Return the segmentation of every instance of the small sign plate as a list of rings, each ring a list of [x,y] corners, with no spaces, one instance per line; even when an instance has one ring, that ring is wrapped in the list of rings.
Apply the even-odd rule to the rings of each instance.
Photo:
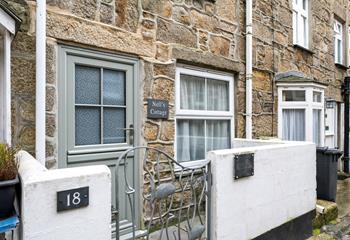
[[[147,109],[147,118],[154,119],[167,119],[169,114],[169,104],[167,100],[149,99],[147,99],[148,104]]]
[[[242,154],[234,156],[234,179],[238,179],[246,177],[249,177],[254,175],[254,155],[253,153],[250,153],[246,154]]]
[[[87,206],[89,205],[89,187],[81,187],[83,188],[72,189],[64,191],[57,192],[57,212],[58,212],[75,209]]]

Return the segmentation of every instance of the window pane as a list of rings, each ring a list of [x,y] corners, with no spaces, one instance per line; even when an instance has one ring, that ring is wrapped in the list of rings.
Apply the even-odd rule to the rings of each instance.
[[[301,45],[305,47],[307,47],[306,43],[307,44],[306,40],[308,32],[307,34],[307,19],[306,17],[302,17],[303,21],[303,27],[301,39]]]
[[[76,65],[75,68],[75,100],[76,104],[100,104],[100,69],[98,68],[84,66]]]
[[[207,110],[218,111],[229,111],[229,83],[230,82],[217,80],[209,79],[207,81]]]
[[[313,94],[313,102],[316,102],[321,103],[322,99],[321,98],[322,95],[321,92],[314,91]]]
[[[204,120],[184,120],[178,119],[177,122],[177,160],[181,162],[182,161],[189,161],[205,159],[205,142],[204,131],[205,129],[204,124]]]
[[[121,128],[126,128],[125,121],[125,109],[109,108],[104,108],[103,119],[103,143],[107,144],[108,143],[122,143],[126,142],[126,131]]]
[[[306,1],[308,0],[302,0],[303,5],[303,9],[306,10],[307,10],[306,7],[307,9],[307,5]]]
[[[106,105],[125,105],[125,72],[118,71],[105,69],[103,71],[103,104]]]
[[[313,142],[317,145],[319,146],[321,142],[320,134],[321,128],[321,110],[315,109],[313,111]]]
[[[222,149],[226,149],[230,148],[231,144],[230,143],[230,121],[228,120],[208,120],[206,121],[207,127],[206,125],[207,133],[206,131],[207,137],[206,136],[207,146],[207,152],[213,150]]]
[[[100,121],[101,117],[100,116],[100,107],[76,107],[75,110],[75,145],[83,145],[100,144],[101,140],[100,134],[101,136]]]
[[[305,91],[303,90],[284,90],[282,94],[283,100],[284,101],[305,101]]]
[[[341,63],[342,61],[341,62],[342,51],[341,53],[342,49],[342,45],[341,40],[338,39],[337,42],[337,54],[338,58],[337,59],[337,63]]]
[[[180,80],[180,105],[181,109],[201,110],[205,110],[205,80],[204,78],[186,75],[181,75]]]
[[[283,109],[282,120],[282,136],[283,140],[298,141],[305,141],[305,110],[303,109]]]

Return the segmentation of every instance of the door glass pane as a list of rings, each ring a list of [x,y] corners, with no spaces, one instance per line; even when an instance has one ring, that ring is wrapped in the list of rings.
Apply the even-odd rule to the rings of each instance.
[[[99,104],[100,102],[100,69],[98,68],[90,67],[86,66],[76,65],[75,68],[75,100],[76,104]]]
[[[206,139],[207,143],[207,152],[213,150],[223,149],[227,149],[230,148],[230,121],[228,120],[207,120],[206,123],[207,135]]]
[[[180,86],[180,105],[181,109],[201,110],[205,110],[205,79],[200,77],[185,75],[181,75]]]
[[[104,135],[103,139],[103,143],[107,144],[110,143],[122,143],[126,142],[126,133],[125,129],[121,129],[126,127],[125,124],[125,109],[113,108],[104,108],[103,119],[103,131]]]
[[[229,111],[229,83],[230,82],[217,80],[209,79],[207,81],[207,110],[216,111]]]
[[[305,91],[303,90],[284,90],[282,94],[283,100],[284,101],[305,101]]]
[[[184,161],[189,161],[205,159],[205,149],[204,124],[204,120],[186,120],[179,119],[177,122],[177,160],[181,162]]]
[[[100,107],[76,107],[75,110],[75,145],[82,145],[101,144],[101,139],[100,118],[101,120],[100,111]]]
[[[105,69],[103,71],[103,103],[105,105],[125,105],[125,72],[118,71]]]
[[[305,141],[305,110],[303,109],[283,109],[282,119],[283,123],[282,136],[283,140],[298,141]]]
[[[317,109],[314,109],[313,112],[313,142],[316,143],[317,146],[320,146],[321,140],[320,136],[321,124],[321,110]]]

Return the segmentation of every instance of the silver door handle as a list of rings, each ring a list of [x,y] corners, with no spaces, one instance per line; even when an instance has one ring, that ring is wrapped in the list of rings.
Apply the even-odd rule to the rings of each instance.
[[[132,145],[133,145],[134,141],[134,128],[132,123],[131,125],[130,123],[129,128],[115,128],[118,130],[122,130],[127,132],[127,136],[129,144]]]
[[[128,131],[129,135],[128,133],[129,144],[132,145],[134,144],[134,128],[133,124],[131,124],[128,126],[130,127],[125,130]]]

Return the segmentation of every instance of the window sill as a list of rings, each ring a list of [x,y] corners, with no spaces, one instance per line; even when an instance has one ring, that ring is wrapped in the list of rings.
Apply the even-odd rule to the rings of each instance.
[[[309,49],[304,47],[297,44],[294,44],[293,46],[294,48],[310,54],[312,55],[315,53],[313,51]]]
[[[335,65],[336,67],[341,69],[344,70],[348,70],[349,68],[349,67],[343,64],[339,63],[335,63]]]

